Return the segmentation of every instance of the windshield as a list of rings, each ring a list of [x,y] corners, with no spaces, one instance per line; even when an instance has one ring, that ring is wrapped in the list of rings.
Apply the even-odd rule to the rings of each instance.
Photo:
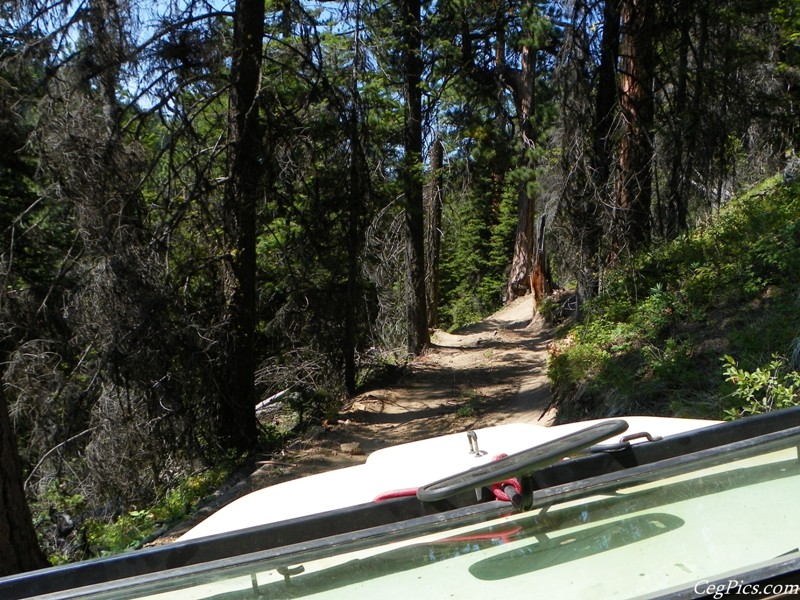
[[[797,433],[783,433],[690,455],[679,460],[586,481],[583,486],[538,500],[535,509],[519,514],[504,506],[426,527],[425,532],[411,526],[373,537],[355,535],[352,541],[323,542],[281,552],[245,556],[122,582],[81,597],[94,598],[222,599],[245,598],[415,598],[494,598],[505,583],[543,597],[636,597],[681,588],[702,589],[709,581],[796,553],[800,547],[800,516],[795,506],[800,487]]]

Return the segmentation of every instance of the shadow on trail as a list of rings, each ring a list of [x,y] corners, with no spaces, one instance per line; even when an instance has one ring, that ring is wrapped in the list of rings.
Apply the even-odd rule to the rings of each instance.
[[[544,411],[550,403],[550,389],[546,383],[526,383],[546,370],[546,354],[545,345],[549,339],[547,332],[538,332],[530,337],[483,339],[473,346],[441,345],[433,346],[438,358],[433,363],[418,362],[398,380],[382,389],[376,389],[361,396],[358,402],[359,406],[348,413],[349,418],[355,422],[374,425],[389,425],[410,424],[419,420],[425,421],[450,416],[464,421],[465,426],[488,413],[501,413],[506,418],[535,410]],[[481,361],[482,356],[490,356],[491,360]],[[447,365],[451,359],[459,364]],[[464,359],[468,354],[474,358]]]

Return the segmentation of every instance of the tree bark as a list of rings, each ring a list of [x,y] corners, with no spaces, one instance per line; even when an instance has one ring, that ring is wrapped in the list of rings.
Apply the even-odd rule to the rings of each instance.
[[[353,36],[354,57],[350,85],[351,106],[349,114],[350,170],[349,174],[350,182],[347,210],[347,254],[348,258],[347,279],[347,302],[345,317],[344,360],[345,370],[345,388],[347,393],[351,395],[356,393],[357,366],[356,359],[358,344],[358,322],[360,295],[360,256],[363,246],[362,218],[370,193],[370,179],[364,145],[367,132],[362,126],[364,122],[364,108],[360,94],[359,81],[362,75],[363,53],[361,38],[361,6],[359,2],[355,8],[355,17],[356,21]]]
[[[533,294],[534,312],[538,311],[538,309],[545,297],[551,294],[553,290],[551,275],[548,262],[545,240],[546,220],[544,215],[542,215],[536,235],[536,240],[531,277],[531,289]]]
[[[597,193],[604,194],[611,174],[613,134],[617,102],[617,64],[619,52],[620,19],[617,0],[607,0],[604,5],[600,60],[597,77],[598,81],[594,107],[593,138],[593,155],[592,159],[594,187]],[[608,199],[601,197],[601,202]]]
[[[222,353],[217,380],[220,398],[218,420],[218,429],[222,446],[243,450],[253,448],[257,441],[254,376],[255,364],[256,206],[261,193],[262,153],[262,138],[257,101],[262,61],[265,5],[264,0],[237,0],[234,15],[234,52],[231,71],[232,83],[229,104],[229,154],[228,177],[223,206],[223,226],[227,249],[223,269],[223,284],[225,300]]]
[[[589,197],[584,199],[584,208],[579,227],[581,232],[581,271],[579,275],[577,292],[579,304],[597,295],[599,288],[604,207],[613,205],[609,185],[612,176],[614,127],[618,104],[617,63],[619,52],[620,19],[617,0],[606,0],[603,10],[603,29],[600,48],[600,58],[597,75],[597,84],[594,101],[591,147],[592,148]]]
[[[635,251],[648,243],[650,239],[650,206],[652,191],[652,170],[653,148],[651,133],[654,115],[653,86],[654,45],[653,38],[653,0],[624,0],[621,7],[620,88],[620,106],[624,124],[624,129],[620,149],[618,191],[613,224],[614,244],[613,252],[617,256],[624,251]]]
[[[0,393],[0,576],[5,576],[46,567],[48,563],[40,549],[23,489],[20,462],[16,447],[15,437],[10,422],[4,393]]]
[[[426,230],[426,301],[428,313],[428,327],[432,328],[438,325],[438,275],[441,239],[442,195],[443,179],[442,174],[444,149],[440,136],[437,135],[431,149],[429,164],[430,170],[425,200],[426,220],[425,226]]]
[[[367,166],[359,134],[359,113],[354,109],[350,121],[350,144],[351,148],[350,165],[350,188],[348,196],[347,219],[347,246],[348,265],[347,272],[347,302],[345,318],[344,360],[345,366],[345,387],[348,394],[354,394],[356,390],[356,354],[358,334],[359,278],[359,257],[362,245],[361,217],[368,188]],[[351,93],[358,94],[355,85]]]
[[[422,71],[421,0],[404,0],[401,4],[401,45],[404,55],[404,128],[403,132],[404,154],[402,178],[405,203],[406,253],[406,301],[408,332],[408,352],[415,355],[421,353],[430,343],[428,325],[425,286],[424,243],[424,197],[421,162],[422,150],[422,98],[421,85]]]
[[[667,187],[667,209],[665,235],[669,238],[673,238],[688,228],[688,206],[685,184],[688,178],[685,159],[684,132],[688,125],[685,117],[688,103],[689,54],[691,44],[690,35],[689,0],[679,0],[678,15],[680,30],[680,38],[678,46],[678,67],[674,111],[677,117],[672,135],[671,162]]]
[[[529,188],[529,182],[524,178],[518,188],[518,219],[510,273],[506,289],[506,301],[510,302],[526,294],[530,289],[536,233],[534,226],[536,212],[535,199]],[[509,79],[517,108],[521,146],[519,163],[521,167],[531,170],[534,166],[528,153],[533,149],[535,134],[533,125],[536,55],[536,49],[526,45],[522,51],[521,69],[511,74]]]

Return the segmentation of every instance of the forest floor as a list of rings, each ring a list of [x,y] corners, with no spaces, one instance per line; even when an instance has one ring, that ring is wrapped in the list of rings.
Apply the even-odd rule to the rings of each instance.
[[[315,473],[362,463],[370,453],[381,448],[435,436],[511,422],[532,422],[549,425],[555,415],[549,408],[551,398],[546,366],[550,331],[532,319],[532,298],[528,296],[515,301],[485,320],[452,333],[437,330],[433,336],[431,349],[408,366],[399,378],[384,387],[370,389],[353,398],[336,420],[314,428],[280,452],[257,460],[254,470],[223,489],[189,518],[154,543],[161,544],[173,540],[223,505],[256,489]]]

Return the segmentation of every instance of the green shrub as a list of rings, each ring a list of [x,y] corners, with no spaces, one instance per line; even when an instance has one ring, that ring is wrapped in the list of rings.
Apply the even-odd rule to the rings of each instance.
[[[586,344],[576,344],[563,350],[557,354],[551,357],[548,367],[548,375],[552,381],[579,383],[598,375],[609,358],[609,352]]]
[[[230,474],[230,468],[218,467],[188,477],[164,495],[160,502],[146,509],[130,511],[117,517],[109,523],[99,519],[89,519],[84,523],[83,530],[86,542],[94,555],[107,555],[119,553],[138,547],[157,532],[161,527],[177,521],[191,512],[201,500],[207,496],[223,482]]]
[[[722,358],[725,364],[724,371],[726,380],[736,387],[731,394],[737,405],[725,410],[725,418],[729,420],[740,417],[768,412],[800,404],[800,373],[790,369],[788,360],[775,354],[767,365],[750,371],[740,368],[735,359],[727,355]]]
[[[88,520],[84,527],[84,532],[87,543],[94,552],[100,555],[116,554],[135,547],[155,531],[156,525],[153,513],[146,510],[137,510],[117,517],[111,524],[92,519]]]
[[[649,372],[653,377],[670,382],[674,382],[685,376],[691,369],[691,346],[686,342],[670,338],[662,346],[649,344],[642,347],[641,352],[646,366]]]

